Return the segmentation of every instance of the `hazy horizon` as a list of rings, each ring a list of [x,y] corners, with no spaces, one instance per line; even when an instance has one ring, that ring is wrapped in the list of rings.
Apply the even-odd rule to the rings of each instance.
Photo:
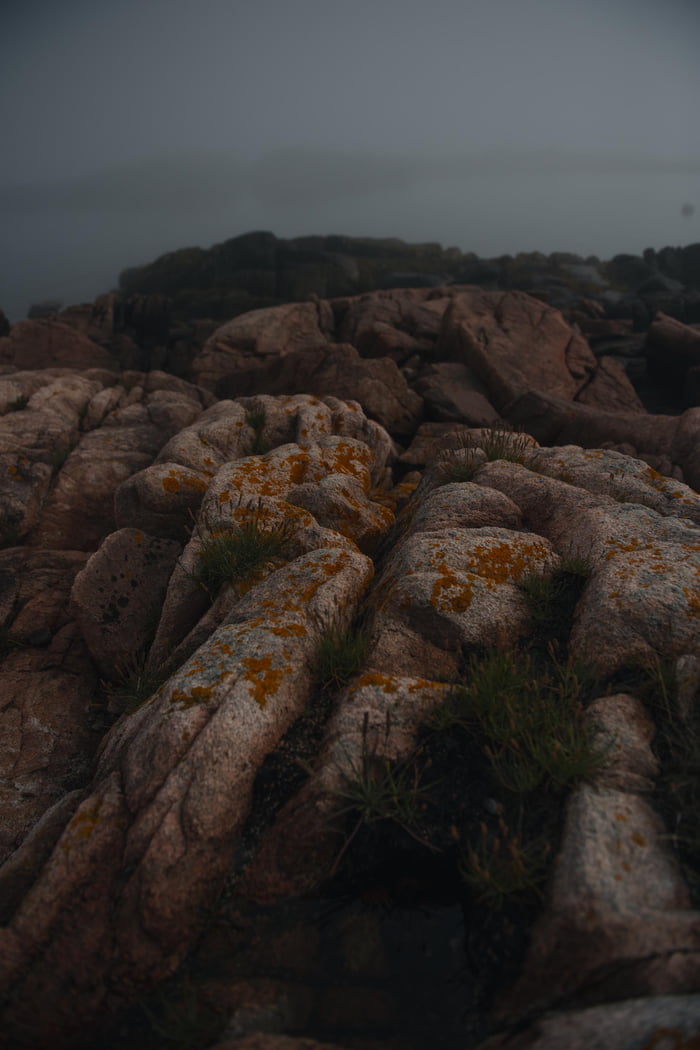
[[[13,321],[25,316],[29,303],[50,297],[78,303],[116,286],[120,271],[184,246],[207,247],[251,230],[268,229],[280,237],[333,233],[437,242],[488,257],[525,251],[566,251],[602,257],[700,241],[700,217],[680,214],[685,203],[700,209],[700,156],[697,133],[700,72],[696,57],[700,11],[687,0],[671,0],[661,9],[650,0],[591,0],[585,9],[571,0],[436,0],[429,10],[409,0],[357,0],[351,9],[333,0],[129,0],[96,8],[85,0],[66,0],[59,8],[43,0],[10,1],[0,44],[0,112],[3,130],[3,164],[0,170],[0,306]]]

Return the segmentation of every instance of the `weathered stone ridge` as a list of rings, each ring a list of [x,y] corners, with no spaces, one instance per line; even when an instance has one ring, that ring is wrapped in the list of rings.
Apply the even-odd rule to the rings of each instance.
[[[67,323],[42,320],[2,338],[7,367],[0,379],[0,982],[2,1031],[7,1047],[155,1047],[166,1028],[166,998],[213,1023],[191,1046],[408,1050],[427,1043],[436,1012],[442,1014],[434,1045],[533,1050],[589,1046],[602,1033],[610,1050],[693,1044],[700,1031],[700,860],[683,839],[698,769],[672,764],[700,730],[700,407],[657,416],[646,410],[620,364],[599,354],[559,310],[524,292],[452,284],[282,305],[241,315],[201,335],[188,380],[160,371],[124,371],[87,353],[113,338],[114,302],[96,318],[83,312],[74,364]],[[548,873],[489,911],[500,858],[528,861],[524,832],[506,826],[519,792],[544,812]],[[575,727],[594,752],[579,747],[580,773],[537,772],[537,796],[525,761],[575,677]],[[494,737],[477,746],[477,715],[458,709],[484,666],[516,672],[522,658],[528,711],[514,706],[504,727],[507,687],[492,679]],[[692,328],[660,317],[649,343],[675,342],[694,368]],[[12,355],[24,340],[43,365],[47,324],[62,328],[45,368]],[[542,607],[576,577],[578,590],[553,621]],[[448,977],[447,960],[474,979],[461,986]],[[541,706],[536,732],[520,731]]]

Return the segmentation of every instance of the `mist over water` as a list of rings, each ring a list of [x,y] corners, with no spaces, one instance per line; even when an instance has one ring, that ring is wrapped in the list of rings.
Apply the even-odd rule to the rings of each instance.
[[[119,272],[186,245],[209,246],[254,229],[267,229],[280,237],[339,234],[437,242],[489,257],[526,251],[566,251],[602,257],[700,241],[700,143],[698,132],[700,4],[692,0],[445,0],[353,0],[123,0],[96,4],[87,0],[5,0],[0,38],[0,305],[14,321],[42,297],[82,302],[116,286]]]
[[[230,200],[197,200],[191,208],[184,199],[177,208],[148,206],[105,210],[85,207],[27,209],[3,215],[4,266],[0,267],[0,306],[12,321],[24,318],[30,303],[46,298],[60,298],[66,305],[91,299],[116,287],[121,269],[151,261],[155,256],[186,246],[206,247],[251,230],[268,229],[280,237],[338,233],[356,236],[399,237],[409,242],[435,241],[486,257],[533,251],[567,251],[606,259],[624,251],[638,255],[647,247],[657,248],[700,240],[700,215],[682,216],[683,203],[697,197],[697,176],[691,173],[492,173],[368,191],[342,200],[294,200],[265,203],[249,195]]]

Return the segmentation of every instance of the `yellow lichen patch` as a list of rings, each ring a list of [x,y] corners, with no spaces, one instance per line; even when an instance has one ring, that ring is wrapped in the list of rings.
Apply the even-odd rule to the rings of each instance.
[[[302,637],[307,634],[307,630],[305,626],[299,623],[292,622],[287,624],[269,625],[269,631],[279,637]]]
[[[187,672],[186,671],[184,677],[190,677],[196,674],[203,672],[204,668],[202,664],[196,664],[191,667]]]
[[[470,607],[473,596],[473,587],[474,579],[469,579],[464,576],[460,576],[443,564],[441,573],[434,582],[430,598],[431,604],[437,608],[453,612],[463,612]]]
[[[353,693],[365,687],[371,687],[380,688],[386,693],[392,694],[398,692],[399,686],[398,679],[394,676],[377,672],[366,672],[359,677],[351,690]]]
[[[133,536],[133,538],[136,543],[141,544],[144,542],[144,537],[142,533],[137,532]]]
[[[700,594],[699,592],[688,587],[684,587],[683,592],[688,603],[688,615],[692,617],[695,621],[700,618]]]
[[[519,581],[539,563],[538,554],[547,559],[550,553],[544,544],[530,543],[526,546],[521,546],[517,540],[492,544],[476,544],[467,555],[465,569],[495,584]]]
[[[351,690],[353,693],[365,687],[379,688],[387,694],[394,694],[398,692],[409,693],[414,693],[433,686],[437,683],[424,679],[407,679],[402,677],[380,672],[364,672],[357,680]]]
[[[646,838],[639,832],[634,832],[630,837],[633,842],[637,845],[642,846],[646,846],[647,842]]]
[[[193,491],[206,491],[206,485],[202,479],[187,475],[171,470],[167,476],[162,479],[162,486],[165,492],[172,493],[179,492],[181,489]]]
[[[372,454],[366,445],[359,445],[355,442],[345,441],[340,441],[324,455],[324,459],[328,466],[329,474],[347,474],[358,479],[364,483],[367,481],[368,474],[367,469],[372,460]]]
[[[64,853],[70,849],[70,838],[79,840],[88,838],[101,820],[100,811],[102,804],[102,800],[98,799],[93,805],[88,808],[78,810],[67,826],[62,842],[62,848]]]
[[[278,690],[287,672],[282,668],[275,668],[272,664],[272,658],[269,654],[261,657],[243,657],[240,663],[247,673],[253,698],[260,707],[265,707],[269,696]]]
[[[180,705],[182,709],[188,709],[198,704],[205,703],[210,700],[214,689],[214,685],[206,686],[193,686],[190,691],[186,692],[179,689],[174,689],[169,702]]]

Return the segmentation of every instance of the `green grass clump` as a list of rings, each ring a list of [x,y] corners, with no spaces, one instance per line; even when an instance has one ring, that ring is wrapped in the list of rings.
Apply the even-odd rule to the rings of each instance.
[[[29,396],[21,395],[8,404],[8,409],[13,412],[25,409],[29,401]]]
[[[530,442],[528,436],[514,431],[505,423],[498,423],[492,427],[483,429],[480,437],[470,432],[456,435],[454,447],[446,449],[442,452],[438,460],[439,478],[442,484],[453,482],[466,482],[471,481],[485,462],[504,460],[522,464],[531,450]]]
[[[369,632],[367,628],[355,624],[346,630],[335,623],[323,633],[316,653],[313,670],[316,683],[321,690],[329,691],[341,688],[361,670],[365,660],[369,643]]]
[[[254,439],[252,449],[252,454],[258,455],[262,455],[271,450],[269,444],[263,439],[262,434],[266,419],[266,415],[264,410],[250,410],[245,413],[245,423],[252,428],[254,432]]]
[[[459,872],[467,887],[487,906],[500,911],[507,897],[535,896],[547,870],[560,819],[561,801],[570,786],[595,774],[607,754],[596,746],[583,721],[583,695],[586,685],[572,665],[557,663],[551,649],[547,660],[528,652],[495,650],[469,658],[460,684],[450,691],[443,706],[435,711],[428,725],[444,754],[461,754],[472,769],[472,776],[481,796],[490,799],[488,814],[470,823],[466,815],[462,817],[463,834],[460,847]]]
[[[700,713],[696,702],[682,712],[678,700],[678,684],[674,660],[657,658],[636,670],[637,691],[652,713],[657,729],[653,742],[653,749],[659,761],[659,771],[655,785],[655,801],[663,816],[669,831],[669,837],[683,867],[695,906],[700,906]]]
[[[147,670],[147,655],[144,650],[125,658],[119,669],[119,680],[115,683],[109,683],[104,686],[107,699],[126,714],[131,714],[140,708],[167,680],[171,672],[167,669]]]
[[[543,783],[560,790],[572,782],[592,775],[601,766],[604,756],[593,744],[582,722],[581,684],[577,675],[570,667],[556,667],[555,672],[539,667],[529,654],[496,650],[481,658],[473,657],[468,664],[464,683],[453,691],[443,709],[434,716],[432,726],[441,730],[456,728],[471,734],[479,743],[488,761],[493,781],[500,789],[519,794],[531,791]]]
[[[211,594],[215,594],[222,584],[242,580],[269,564],[273,559],[282,555],[290,534],[290,527],[284,523],[276,524],[267,521],[259,507],[250,512],[249,516],[237,523],[223,524],[213,530],[202,540],[195,578]]]
[[[505,460],[521,464],[532,447],[527,435],[516,432],[506,423],[498,423],[488,429],[476,440],[475,445],[484,451],[487,461]]]
[[[409,760],[397,761],[378,753],[378,748],[368,744],[368,713],[364,714],[362,732],[362,749],[359,759],[351,761],[343,768],[342,785],[336,793],[339,804],[333,815],[337,818],[352,817],[354,825],[332,867],[334,872],[360,829],[381,822],[391,822],[423,846],[433,849],[430,844],[421,834],[420,827],[430,787],[422,782],[422,772],[418,765]],[[385,731],[385,745],[390,732],[390,716],[387,712]]]
[[[444,461],[440,464],[440,475],[443,483],[462,483],[472,481],[478,471],[483,464],[482,460],[472,453],[468,453],[457,459],[454,455],[445,457]]]
[[[495,829],[482,822],[475,842],[467,848],[462,857],[459,867],[461,877],[474,892],[478,901],[493,910],[500,910],[512,896],[535,893],[539,898],[552,850],[551,844],[544,835],[528,839],[510,829],[500,811]]]
[[[590,566],[585,560],[576,558],[567,558],[562,560],[558,568],[547,574],[532,574],[521,580],[518,586],[526,601],[530,611],[535,631],[546,640],[564,644],[570,632],[576,606],[591,572]]]

